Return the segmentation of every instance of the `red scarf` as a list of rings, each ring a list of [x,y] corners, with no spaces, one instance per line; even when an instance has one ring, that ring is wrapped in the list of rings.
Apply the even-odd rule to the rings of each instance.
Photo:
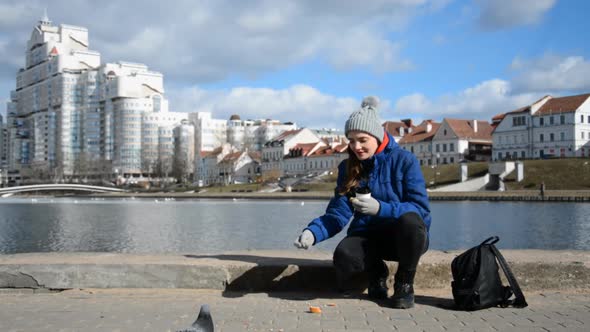
[[[383,151],[388,144],[389,143],[389,139],[387,133],[384,133],[384,136],[382,141],[375,153],[376,154],[377,154]]]

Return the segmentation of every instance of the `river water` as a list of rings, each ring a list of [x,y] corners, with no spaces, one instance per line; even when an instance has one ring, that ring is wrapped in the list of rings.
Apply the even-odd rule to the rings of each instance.
[[[0,202],[0,253],[47,252],[76,252],[169,253],[215,253],[233,250],[262,249],[294,249],[292,242],[308,222],[324,212],[328,201],[302,200],[183,200],[161,199],[9,198],[2,198]],[[569,249],[590,250],[590,203],[524,202],[431,202],[432,216],[430,248],[440,250],[463,249],[474,246],[489,236],[496,235],[500,237],[499,248],[512,249]],[[319,244],[313,250],[332,251],[344,235],[344,231],[335,237]]]

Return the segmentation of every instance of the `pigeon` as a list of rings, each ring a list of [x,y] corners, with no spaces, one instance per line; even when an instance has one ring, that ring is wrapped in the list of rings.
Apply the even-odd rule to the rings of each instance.
[[[203,304],[200,309],[198,316],[194,323],[187,329],[180,330],[176,332],[214,332],[214,326],[209,307],[207,304]]]

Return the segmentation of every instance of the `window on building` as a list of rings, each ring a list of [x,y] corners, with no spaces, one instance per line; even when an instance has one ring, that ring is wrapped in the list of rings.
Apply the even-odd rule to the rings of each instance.
[[[581,138],[584,139],[585,139],[585,135],[584,132],[581,132]]]
[[[501,160],[502,158],[502,153],[500,152],[498,152],[498,160]]]
[[[516,116],[518,117],[513,117],[513,126],[522,126],[526,124],[526,118],[523,116]]]
[[[443,152],[447,152],[447,144],[443,144]]]
[[[412,145],[410,148],[411,153],[414,153],[414,148]]]
[[[449,147],[449,151],[452,152],[456,151],[454,149],[454,143],[450,143]]]
[[[526,155],[525,151],[521,151],[521,157],[523,160],[526,156]]]
[[[549,121],[550,119],[550,124],[553,125],[554,123],[554,117],[552,116],[550,116]]]
[[[440,152],[440,145],[438,144],[436,144],[435,148],[435,152]]]
[[[545,118],[541,117],[540,116],[539,121],[540,126],[543,126],[544,124],[544,119]]]
[[[544,135],[542,134],[540,134],[539,138],[540,142],[544,142]]]
[[[454,157],[450,157],[450,163],[454,163]]]
[[[581,122],[582,123],[584,123],[584,116],[582,115],[580,116]]]
[[[448,130],[444,129],[444,133],[443,133],[445,137],[447,135],[447,131]]]
[[[550,133],[550,141],[553,142],[554,140],[554,133]]]
[[[560,115],[560,124],[565,124],[565,115]]]
[[[587,122],[590,123],[590,114],[587,118]]]
[[[566,133],[562,132],[560,134],[560,140],[563,141],[565,140],[565,134]]]

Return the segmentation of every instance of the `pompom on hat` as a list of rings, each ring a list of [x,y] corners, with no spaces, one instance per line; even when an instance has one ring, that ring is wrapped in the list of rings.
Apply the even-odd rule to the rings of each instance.
[[[380,143],[383,139],[384,129],[379,118],[377,108],[380,100],[374,96],[369,96],[364,98],[361,104],[361,108],[353,112],[345,123],[345,135],[348,136],[349,131],[360,131],[365,132],[375,137]]]

